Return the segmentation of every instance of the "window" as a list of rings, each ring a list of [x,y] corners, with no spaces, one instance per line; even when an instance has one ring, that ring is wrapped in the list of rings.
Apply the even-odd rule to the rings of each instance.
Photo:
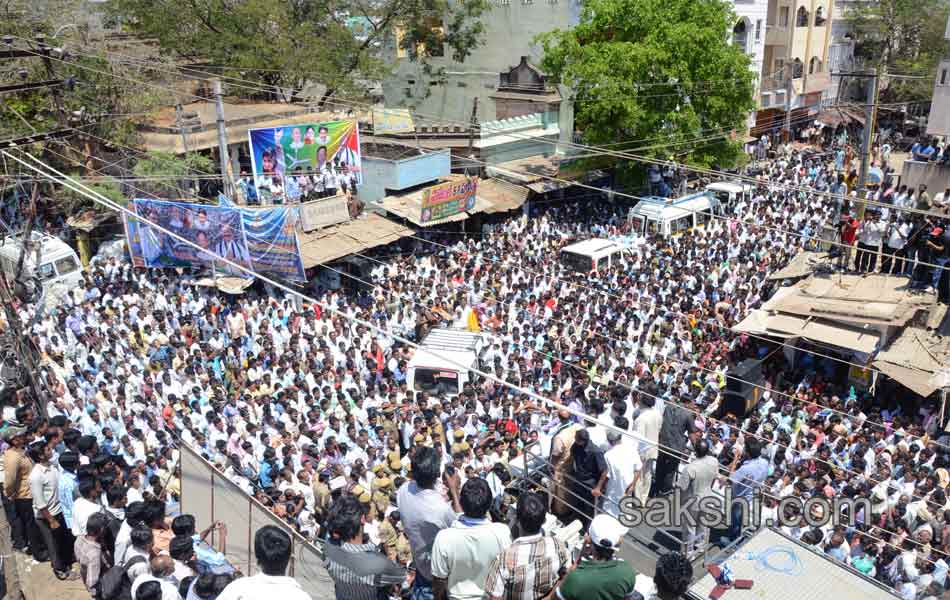
[[[699,211],[694,213],[696,226],[703,226],[711,219],[710,210],[712,209],[707,209],[704,211]]]
[[[773,27],[777,24],[776,19],[778,11],[777,0],[768,0],[767,13],[767,26]]]
[[[560,258],[562,263],[571,270],[578,272],[591,272],[593,265],[590,257],[570,252],[561,252]]]
[[[809,64],[809,74],[820,73],[822,69],[822,64],[818,57],[813,57]]]
[[[74,257],[70,256],[67,256],[54,261],[54,263],[57,273],[61,276],[74,272],[78,269],[78,265]]]
[[[444,30],[440,21],[436,19],[432,19],[427,23],[433,35],[434,39],[438,40],[438,43],[433,43],[431,48],[422,43],[416,44],[415,53],[420,56],[440,57],[444,55],[444,47],[441,41],[444,37]],[[395,27],[396,54],[397,58],[404,58],[408,57],[408,51],[403,42],[406,31],[399,27]]]
[[[39,266],[36,270],[36,275],[39,279],[43,281],[51,279],[56,276],[53,265],[52,263],[46,263]]]
[[[779,15],[779,26],[783,28],[787,27],[789,23],[789,7],[784,6],[780,8]]]
[[[458,373],[448,370],[438,370],[430,368],[416,368],[414,376],[414,386],[416,391],[423,391],[428,393],[449,394],[457,394],[459,389],[458,382]]]
[[[825,24],[826,20],[823,15],[823,7],[818,7],[816,10],[814,20],[814,25],[817,27],[823,26]]]
[[[763,20],[759,19],[756,21],[755,32],[755,41],[757,42],[761,40],[762,21]]]
[[[744,52],[747,47],[747,32],[746,21],[743,19],[734,26],[733,33],[733,44],[739,47]]]
[[[948,69],[941,69],[940,85],[945,85],[947,84],[948,74]]]
[[[676,219],[671,224],[671,234],[676,234],[684,232],[690,229],[693,225],[693,215],[687,215]]]
[[[607,268],[609,263],[610,257],[608,256],[604,256],[597,260],[596,267],[598,271],[602,271]]]
[[[809,23],[809,13],[803,6],[798,8],[796,19],[796,25],[799,27],[807,27]]]
[[[795,58],[794,61],[792,70],[793,72],[793,79],[797,79],[802,77],[803,73],[804,66],[802,62],[799,58]]]

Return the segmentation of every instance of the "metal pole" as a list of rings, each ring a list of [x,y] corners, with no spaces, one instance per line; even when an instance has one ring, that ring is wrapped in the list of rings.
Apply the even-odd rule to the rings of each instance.
[[[785,140],[790,143],[791,139],[791,119],[793,87],[793,63],[790,61],[785,64],[786,82],[785,105],[786,110],[785,117]]]
[[[875,73],[870,76],[872,81],[867,91],[867,104],[865,108],[865,121],[861,168],[858,186],[859,192],[859,200],[857,208],[857,219],[863,219],[866,205],[863,201],[867,188],[867,178],[870,166],[871,149],[873,138],[875,107],[878,89],[879,74]]]
[[[233,191],[234,187],[230,177],[227,135],[226,131],[222,89],[221,81],[215,78],[213,82],[216,110],[219,150],[219,159],[223,185],[225,195],[232,198],[234,197]]]

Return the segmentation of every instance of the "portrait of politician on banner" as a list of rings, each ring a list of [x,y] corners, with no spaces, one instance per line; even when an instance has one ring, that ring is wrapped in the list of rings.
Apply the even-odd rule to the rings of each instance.
[[[249,141],[255,187],[263,204],[280,204],[299,201],[302,192],[301,188],[311,184],[322,189],[338,189],[340,181],[349,181],[357,185],[362,183],[361,159],[358,127],[356,119],[318,123],[294,125],[249,130]]]

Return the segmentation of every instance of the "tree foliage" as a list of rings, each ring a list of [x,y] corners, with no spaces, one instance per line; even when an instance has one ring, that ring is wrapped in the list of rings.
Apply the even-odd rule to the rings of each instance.
[[[886,88],[880,96],[883,101],[909,102],[930,99],[933,91],[933,75],[940,59],[950,50],[950,46],[944,38],[950,6],[947,0],[877,0],[873,2],[859,3],[845,15],[852,22],[855,36],[855,55],[860,64],[873,68],[882,68],[891,73],[906,74],[924,77],[920,79],[888,80]]]
[[[210,157],[196,153],[190,153],[183,156],[177,156],[171,153],[152,151],[139,158],[133,169],[133,173],[136,178],[152,178],[152,180],[137,181],[135,185],[137,190],[153,197],[173,199],[185,199],[191,197],[194,193],[188,177],[216,172],[216,167]]]
[[[481,15],[488,7],[487,0],[294,0],[278,2],[263,0],[113,0],[108,4],[112,13],[132,31],[142,36],[157,39],[163,48],[184,59],[210,63],[223,67],[227,74],[283,90],[284,94],[267,92],[272,96],[285,98],[313,83],[326,86],[322,101],[334,93],[362,92],[369,82],[383,77],[392,66],[391,56],[384,56],[381,49],[398,44],[407,50],[411,59],[426,65],[434,48],[446,48],[458,60],[464,60],[479,42],[482,32]],[[247,95],[261,95],[260,86],[235,84],[230,91]]]
[[[557,31],[539,36],[544,51],[543,68],[558,82],[572,88],[575,100],[575,122],[589,143],[598,144],[648,140],[629,147],[642,154],[665,158],[673,155],[697,164],[732,164],[741,151],[741,145],[728,134],[733,130],[743,132],[748,113],[755,108],[753,76],[748,55],[728,41],[736,19],[730,4],[717,0],[591,0],[584,2],[579,25],[569,31]]]

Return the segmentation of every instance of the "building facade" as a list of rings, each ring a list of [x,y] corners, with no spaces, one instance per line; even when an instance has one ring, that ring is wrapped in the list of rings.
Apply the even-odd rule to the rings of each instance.
[[[743,48],[752,61],[750,67],[756,75],[755,95],[759,95],[765,50],[766,28],[769,1],[765,0],[733,0],[733,6],[737,19],[732,31],[732,40],[733,44]],[[749,127],[754,124],[754,115],[750,115]]]
[[[784,127],[786,113],[790,108],[793,129],[807,121],[809,117],[817,113],[832,83],[830,64],[830,52],[834,19],[835,0],[768,0],[767,21],[759,98],[759,109],[756,116],[755,134],[762,134]]]
[[[463,63],[454,62],[447,51],[427,59],[441,76],[430,76],[393,41],[387,49],[396,63],[395,72],[381,83],[386,107],[406,107],[415,113],[424,144],[427,138],[441,138],[439,145],[457,147],[460,152],[478,154],[478,148],[467,149],[468,126],[474,118],[480,124],[531,116],[531,120],[541,120],[546,125],[539,130],[544,137],[550,137],[553,125],[558,142],[571,142],[573,132],[573,106],[566,88],[547,83],[539,67],[543,50],[532,42],[537,35],[559,29],[569,29],[578,22],[581,8],[580,0],[491,0],[490,9],[481,17],[486,31],[482,43]],[[557,145],[545,144],[548,154],[561,150]],[[531,144],[521,144],[526,150]]]

